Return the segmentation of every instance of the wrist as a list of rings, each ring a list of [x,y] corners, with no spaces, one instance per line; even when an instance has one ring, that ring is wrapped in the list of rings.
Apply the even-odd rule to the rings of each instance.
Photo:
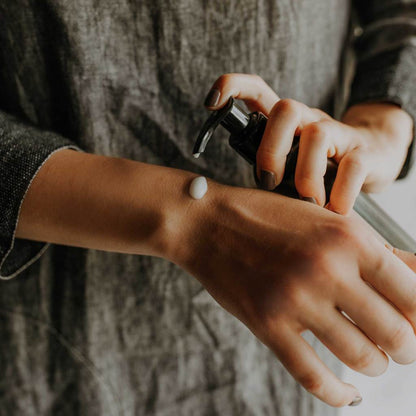
[[[375,136],[385,140],[386,145],[400,146],[400,148],[407,150],[413,138],[413,120],[411,116],[397,105],[393,103],[383,102],[376,102],[372,103],[362,103],[351,106],[345,113],[342,118],[342,122],[353,127],[371,132]]]
[[[208,188],[207,192],[203,198],[198,200],[193,199],[189,194],[189,187],[192,181],[197,175],[189,172],[183,172],[179,171],[179,176],[177,179],[177,194],[168,203],[161,207],[161,216],[162,220],[155,239],[155,244],[157,255],[175,263],[186,269],[196,256],[201,256],[201,244],[202,240],[208,240],[207,232],[211,236],[217,232],[217,225],[227,198],[227,189],[230,188],[208,179]]]

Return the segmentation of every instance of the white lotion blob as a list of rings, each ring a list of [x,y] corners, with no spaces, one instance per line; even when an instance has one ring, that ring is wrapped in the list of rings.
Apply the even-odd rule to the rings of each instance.
[[[193,198],[198,200],[204,197],[208,189],[208,186],[206,178],[202,176],[200,176],[193,179],[190,185],[189,192],[190,196]]]

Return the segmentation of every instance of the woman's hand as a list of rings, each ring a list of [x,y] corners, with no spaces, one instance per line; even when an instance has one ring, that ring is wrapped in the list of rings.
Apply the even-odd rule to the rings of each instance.
[[[244,100],[252,111],[260,111],[269,117],[265,132],[257,153],[257,174],[265,189],[274,189],[282,180],[285,167],[286,157],[291,148],[294,136],[300,136],[299,153],[295,177],[295,183],[298,193],[304,197],[313,197],[322,207],[325,203],[325,192],[323,178],[326,171],[328,157],[338,164],[338,172],[331,192],[329,208],[337,213],[346,214],[351,210],[361,189],[367,192],[377,192],[393,182],[400,172],[412,137],[413,122],[409,115],[394,104],[382,103],[364,104],[353,106],[345,114],[341,123],[323,112],[291,99],[280,99],[272,89],[257,75],[229,74],[220,77],[214,84],[205,103],[210,110],[222,107],[231,96]]]
[[[416,360],[416,275],[379,241],[372,230],[356,218],[337,215],[316,205],[257,190],[227,187],[210,182],[208,192],[202,200],[189,202],[185,217],[176,216],[176,220],[169,223],[171,241],[176,242],[169,258],[197,278],[221,305],[247,325],[258,338],[271,349],[298,382],[320,399],[333,406],[344,406],[354,401],[360,395],[354,386],[341,382],[323,363],[300,334],[309,329],[341,360],[353,369],[367,375],[375,376],[384,372],[388,364],[387,353],[398,363],[405,364]]]

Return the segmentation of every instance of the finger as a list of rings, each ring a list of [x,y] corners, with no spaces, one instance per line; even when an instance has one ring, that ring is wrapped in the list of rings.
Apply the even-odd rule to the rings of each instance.
[[[388,363],[388,359],[385,353],[378,348],[368,337],[338,310],[335,308],[329,308],[326,310],[321,309],[314,315],[310,313],[307,325],[318,339],[342,361],[351,368],[368,376],[377,376],[382,374],[387,369]]]
[[[348,214],[352,209],[356,199],[359,194],[368,174],[368,168],[366,165],[363,153],[357,149],[346,154],[340,161],[335,181],[334,182],[330,197],[330,202],[327,208],[333,211],[344,215]]]
[[[394,248],[389,245],[386,245],[386,249],[387,248],[409,267],[414,271],[416,271],[416,253],[409,252],[401,250]]]
[[[332,406],[339,407],[351,404],[355,400],[361,396],[354,386],[344,383],[336,377],[320,359],[308,343],[292,328],[280,325],[276,330],[276,334],[273,341],[268,345],[286,368],[299,383],[308,391],[323,401]]]
[[[321,117],[318,112],[315,112],[303,104],[291,99],[285,99],[277,102],[270,113],[268,122],[256,156],[258,177],[262,180],[263,175],[262,171],[268,173],[270,179],[264,188],[269,190],[273,189],[282,181],[285,168],[286,158],[291,148],[294,137],[301,129],[303,125],[316,121]]]
[[[228,101],[230,97],[234,97],[238,99],[244,100],[251,111],[259,111],[266,115],[268,115],[272,108],[279,99],[278,95],[271,88],[262,78],[257,75],[232,73],[223,75],[216,80],[206,98],[204,105],[211,109],[221,108]]]
[[[388,302],[363,281],[358,278],[353,285],[349,284],[344,287],[337,301],[337,307],[346,313],[365,334],[391,356],[394,361],[401,364],[407,364],[416,360],[416,338],[411,324]]]
[[[365,259],[360,266],[363,279],[369,283],[375,290],[381,294],[387,299],[408,319],[416,330],[416,275],[408,266],[391,252],[384,247],[380,242],[374,241],[373,246],[365,256]]]
[[[324,183],[324,176],[327,169],[327,160],[331,137],[331,123],[326,121],[322,121],[309,124],[302,130],[299,143],[299,151],[295,174],[295,186],[300,196],[305,197],[313,197],[317,201],[319,205],[324,206],[326,197]]]

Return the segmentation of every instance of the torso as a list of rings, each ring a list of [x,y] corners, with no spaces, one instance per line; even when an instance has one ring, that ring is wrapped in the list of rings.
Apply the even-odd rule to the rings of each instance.
[[[221,74],[231,72],[258,73],[283,97],[290,97],[331,112],[339,75],[341,56],[348,26],[349,6],[344,0],[293,1],[289,0],[172,1],[162,0],[142,1],[48,0],[37,6],[24,0],[12,2],[0,0],[0,9],[6,22],[2,30],[2,39],[7,38],[8,62],[0,67],[0,82],[5,86],[0,101],[1,108],[27,118],[41,127],[54,130],[70,138],[87,151],[202,172],[219,181],[237,185],[252,185],[252,171],[228,146],[225,133],[219,135],[201,160],[194,161],[191,152],[196,134],[207,115],[202,102],[212,83]],[[264,415],[304,416],[332,414],[330,408],[322,407],[297,385],[267,349],[240,323],[217,305],[194,279],[164,260],[55,246],[18,278],[0,285],[1,374],[8,374],[0,384],[0,408],[9,409],[8,415],[201,415]]]

